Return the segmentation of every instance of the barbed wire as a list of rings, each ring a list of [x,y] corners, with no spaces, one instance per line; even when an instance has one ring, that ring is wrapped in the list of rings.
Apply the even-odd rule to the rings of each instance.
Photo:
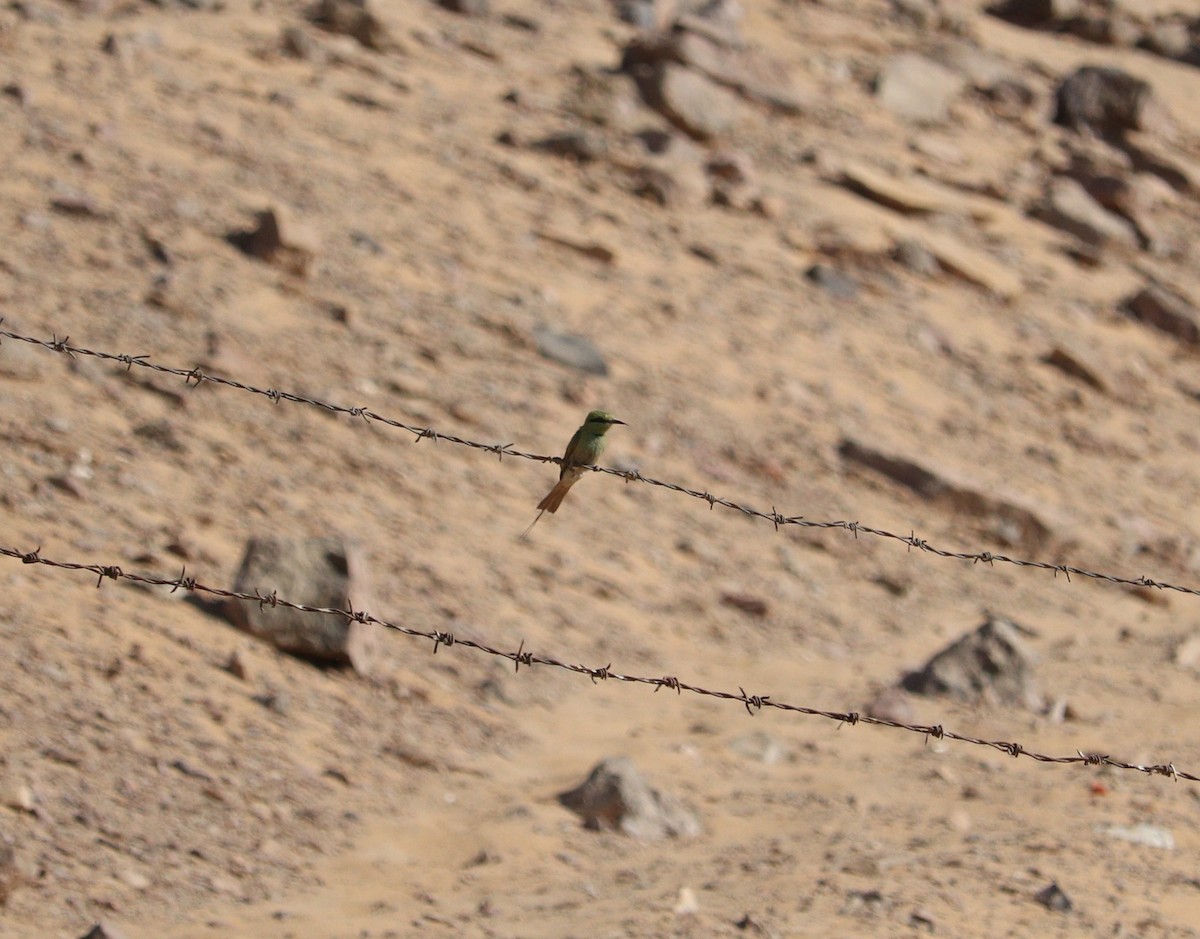
[[[941,724],[927,725],[908,723],[849,711],[839,712],[782,702],[767,695],[749,694],[740,685],[737,692],[707,689],[672,676],[652,677],[631,675],[612,670],[612,664],[596,667],[570,663],[525,650],[523,640],[515,651],[504,651],[480,641],[457,637],[451,632],[418,629],[384,620],[354,608],[320,607],[294,602],[278,596],[275,591],[250,593],[205,585],[188,576],[185,567],[175,579],[125,572],[118,565],[70,562],[41,557],[40,548],[25,552],[0,545],[0,554],[27,564],[40,565],[59,570],[86,572],[97,576],[97,589],[107,580],[123,581],[201,594],[256,603],[263,607],[283,607],[304,613],[339,616],[355,623],[376,625],[412,637],[432,641],[434,654],[442,647],[463,646],[485,655],[510,660],[518,673],[522,666],[544,665],[589,677],[594,682],[611,681],[652,686],[656,692],[663,689],[741,703],[751,716],[765,708],[828,719],[843,725],[869,724],[896,729],[939,740],[950,740],[1000,751],[1014,757],[1025,756],[1039,763],[1105,767],[1200,783],[1200,776],[1177,769],[1173,762],[1162,764],[1134,764],[1104,754],[1077,750],[1074,755],[1049,755],[1031,750],[1017,742],[984,739],[947,730]]]
[[[1200,597],[1200,589],[1144,576],[1130,577],[1086,569],[1066,563],[1053,563],[1010,556],[989,551],[955,551],[938,547],[911,532],[905,535],[857,521],[841,520],[812,520],[800,515],[786,516],[774,508],[769,512],[682,485],[646,476],[636,470],[623,470],[597,465],[583,465],[582,469],[681,493],[706,502],[711,509],[719,505],[747,516],[771,522],[777,531],[784,526],[847,531],[856,538],[862,534],[893,541],[937,557],[993,566],[998,563],[1062,574],[1069,580],[1074,576],[1125,586],[1167,590]],[[292,392],[259,387],[233,379],[205,373],[198,366],[191,369],[161,365],[150,361],[148,356],[103,352],[69,344],[69,337],[45,339],[24,335],[0,328],[0,337],[26,342],[68,356],[87,356],[124,365],[127,370],[137,367],[183,378],[186,384],[211,384],[232,388],[265,397],[273,402],[288,401],[382,424],[414,434],[416,443],[422,440],[441,441],[494,454],[501,460],[506,456],[543,463],[561,464],[564,458],[515,450],[512,444],[488,444],[393,419],[364,407],[342,406]]]

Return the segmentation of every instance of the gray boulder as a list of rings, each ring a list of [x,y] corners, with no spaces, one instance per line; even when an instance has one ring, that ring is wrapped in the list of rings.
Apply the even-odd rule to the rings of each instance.
[[[293,540],[265,537],[250,540],[235,581],[236,592],[271,594],[305,606],[338,609],[370,609],[370,600],[363,556],[336,536]],[[377,654],[380,626],[354,622],[343,616],[309,613],[267,603],[232,600],[225,607],[226,615],[235,625],[293,655],[321,663],[348,664],[362,674],[370,671]]]
[[[996,616],[990,616],[981,626],[960,638],[930,659],[921,669],[905,676],[900,684],[904,689],[922,695],[945,695],[969,702],[983,702],[1041,710],[1046,703],[1035,682],[1033,658],[1020,636],[1019,629],[1012,621]]]
[[[598,830],[614,830],[647,841],[671,837],[693,837],[702,830],[698,818],[677,799],[660,791],[649,784],[628,757],[606,758],[595,766],[582,784],[557,796],[559,803],[581,816],[586,827]]]

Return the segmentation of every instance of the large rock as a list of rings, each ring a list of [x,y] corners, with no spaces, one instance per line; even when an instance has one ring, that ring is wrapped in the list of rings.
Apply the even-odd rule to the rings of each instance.
[[[1188,156],[1175,147],[1154,139],[1148,135],[1139,133],[1129,135],[1123,143],[1123,149],[1131,157],[1134,167],[1141,172],[1152,174],[1165,182],[1175,191],[1194,194],[1200,193],[1200,162]]]
[[[1026,647],[1015,624],[1001,617],[990,616],[982,625],[953,643],[930,659],[924,667],[905,676],[901,683],[906,690],[923,695],[946,695],[970,702],[984,702],[1041,710],[1046,703],[1036,684],[1033,672],[1033,657]]]
[[[939,122],[946,117],[949,105],[963,90],[965,82],[962,77],[944,66],[918,54],[905,52],[895,56],[886,63],[876,81],[876,95],[881,105],[905,120],[923,123]]]
[[[808,280],[820,287],[837,299],[848,301],[855,299],[859,292],[858,282],[852,277],[835,267],[820,262],[809,267],[804,274]]]
[[[365,47],[375,51],[386,51],[396,48],[396,43],[380,20],[367,9],[366,0],[319,0],[310,11],[310,18],[315,24],[332,33],[350,36]]]
[[[804,110],[805,102],[795,88],[785,65],[758,49],[751,49],[725,41],[718,35],[677,26],[667,41],[671,44],[667,55],[747,99],[784,113],[799,114]]]
[[[1025,28],[1045,27],[1076,16],[1082,8],[1082,0],[1000,0],[988,7],[986,12]]]
[[[962,515],[980,519],[987,528],[990,536],[1005,544],[1022,546],[1032,551],[1044,550],[1055,538],[1054,532],[1039,513],[1008,496],[981,490],[970,479],[956,479],[944,470],[934,470],[905,455],[889,454],[846,437],[839,446],[839,455],[844,459],[886,476],[935,504]]]
[[[1106,138],[1120,138],[1130,131],[1164,132],[1170,129],[1171,121],[1162,105],[1158,102],[1147,82],[1119,69],[1106,67],[1085,66],[1076,70],[1062,82],[1057,91],[1054,121],[1068,128]]]
[[[273,591],[281,598],[310,607],[345,609],[369,609],[372,601],[363,555],[335,536],[292,540],[265,537],[250,540],[235,581],[235,591],[269,596]],[[296,656],[323,663],[348,664],[361,673],[370,672],[378,652],[380,626],[349,621],[347,617],[303,612],[259,602],[232,600],[225,607],[228,618],[240,628]]]
[[[589,129],[582,129],[556,133],[535,140],[530,145],[532,149],[546,153],[569,158],[581,163],[588,163],[603,157],[607,151],[607,141],[601,134]]]
[[[586,827],[599,830],[610,829],[647,841],[671,837],[693,837],[702,830],[698,818],[677,799],[652,787],[627,757],[607,758],[594,767],[585,781],[577,787],[559,794],[558,802],[582,817]]]
[[[490,5],[489,0],[437,0],[438,5],[453,12],[468,16],[487,16],[490,11]]]
[[[539,323],[534,329],[534,337],[539,353],[546,358],[585,373],[601,376],[607,376],[609,369],[607,363],[597,348],[586,338],[576,334],[559,332]]]
[[[1155,253],[1161,253],[1166,243],[1156,217],[1156,209],[1164,202],[1174,198],[1174,191],[1159,177],[1150,174],[1100,173],[1092,175],[1084,173],[1079,179],[1091,197],[1107,210],[1128,221],[1137,236],[1140,246]]]
[[[630,190],[633,194],[649,200],[662,207],[673,206],[690,203],[694,205],[702,204],[707,195],[707,189],[700,189],[698,199],[693,188],[681,183],[679,177],[666,168],[649,164],[644,164],[630,169],[628,173]]]
[[[591,124],[603,127],[611,127],[633,131],[645,120],[638,101],[638,97],[627,77],[618,72],[597,68],[587,68],[577,65],[572,67],[570,78],[561,100],[563,110]]]
[[[114,927],[103,923],[96,923],[89,931],[81,936],[80,939],[125,939],[125,934]]]
[[[1191,55],[1195,45],[1187,22],[1181,19],[1158,21],[1151,26],[1145,38],[1145,43],[1148,48],[1160,55],[1171,58],[1185,60]]]
[[[1068,896],[1057,883],[1053,882],[1034,895],[1034,900],[1053,912],[1068,913],[1073,909],[1073,904]]]
[[[633,39],[623,50],[620,70],[632,76],[644,101],[693,136],[703,140],[722,133],[737,119],[739,98],[788,114],[803,113],[806,103],[795,87],[786,64],[759,48],[749,48],[742,40],[734,24],[725,17],[682,15],[666,30],[656,30]],[[713,9],[720,5],[706,4]]]
[[[891,455],[860,443],[847,437],[839,444],[839,455],[844,459],[859,464],[885,476],[928,499],[936,499],[946,494],[950,489],[950,485],[936,473],[903,456]]]
[[[1102,393],[1107,393],[1109,389],[1108,384],[1102,377],[1099,369],[1087,363],[1077,351],[1070,350],[1061,346],[1056,346],[1042,357],[1041,361],[1056,368],[1065,374],[1081,382]]]
[[[1168,4],[1156,3],[1151,0],[996,0],[985,11],[1022,27],[1072,34],[1092,43],[1129,48],[1137,46],[1167,57],[1187,62],[1193,59],[1192,27],[1183,11],[1185,4],[1181,0],[1173,12]]]
[[[639,37],[624,47],[621,69],[633,77],[645,102],[697,138],[706,139],[724,131],[737,119],[739,98],[788,114],[800,114],[807,104],[794,86],[786,65],[758,49],[751,49],[724,31],[708,28],[694,17],[685,17],[668,32]]]
[[[304,277],[309,272],[318,251],[318,239],[311,229],[299,223],[292,212],[283,205],[276,205],[256,213],[253,227],[230,231],[226,237],[230,243],[249,256],[280,267],[297,276]]]
[[[644,96],[649,104],[659,110],[667,119],[693,137],[705,140],[718,136],[733,127],[737,114],[737,101],[733,94],[697,72],[679,65],[668,63],[656,69],[651,80],[645,87]]]
[[[636,194],[666,207],[696,207],[709,202],[712,188],[704,163],[704,151],[684,135],[647,132],[639,135],[645,147],[644,158],[627,166],[631,190]]]
[[[1048,183],[1043,199],[1029,213],[1037,219],[1071,234],[1088,244],[1099,247],[1112,243],[1134,247],[1139,246],[1139,236],[1133,225],[1125,219],[1108,211],[1093,198],[1082,184],[1073,178],[1062,176],[1052,178]]]
[[[1200,344],[1200,311],[1182,296],[1161,286],[1150,284],[1130,297],[1123,304],[1123,311],[1131,317],[1193,345]]]

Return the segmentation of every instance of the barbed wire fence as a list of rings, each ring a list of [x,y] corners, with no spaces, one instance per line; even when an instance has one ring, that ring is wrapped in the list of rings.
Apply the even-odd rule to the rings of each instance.
[[[355,623],[376,625],[410,637],[432,641],[435,655],[441,647],[466,647],[478,653],[511,661],[518,673],[521,667],[547,666],[588,677],[594,682],[611,681],[652,686],[656,692],[664,689],[742,704],[751,716],[765,708],[823,718],[848,726],[864,724],[891,728],[939,740],[950,740],[1004,752],[1014,758],[1024,756],[1040,763],[1112,768],[1200,783],[1200,776],[1177,769],[1174,764],[1134,764],[1101,753],[1077,751],[1072,755],[1053,755],[1036,752],[1017,742],[985,739],[946,730],[941,724],[929,725],[909,723],[853,712],[832,711],[784,702],[770,696],[748,693],[740,686],[737,692],[708,689],[671,676],[652,677],[632,675],[613,670],[612,664],[596,667],[566,662],[525,650],[523,641],[516,650],[506,651],[449,632],[424,630],[395,623],[352,608],[318,607],[291,601],[275,593],[237,591],[206,585],[187,575],[186,568],[174,579],[126,572],[116,565],[70,562],[41,557],[40,549],[26,552],[0,545],[0,554],[26,564],[40,565],[59,570],[85,572],[97,576],[97,589],[107,580],[133,583],[256,603],[263,607],[282,607],[308,614],[339,616]]]
[[[787,516],[773,508],[769,512],[679,484],[646,476],[640,472],[587,464],[582,469],[677,492],[706,502],[711,509],[720,506],[753,518],[770,522],[778,530],[786,525],[804,528],[842,530],[854,536],[865,535],[896,542],[936,557],[993,566],[998,563],[1062,574],[1069,579],[1074,576],[1125,586],[1167,590],[1200,597],[1200,589],[1144,576],[1131,577],[1085,569],[1074,565],[1019,558],[989,551],[953,551],[936,546],[912,532],[904,535],[857,521],[841,520],[813,520],[801,515]],[[494,454],[502,461],[505,456],[543,463],[562,464],[563,457],[538,454],[513,449],[514,444],[490,444],[399,421],[363,407],[339,405],[296,393],[251,385],[237,380],[203,372],[198,366],[189,369],[158,364],[149,360],[149,356],[99,351],[69,344],[69,337],[45,339],[21,334],[0,328],[0,337],[29,343],[69,357],[85,356],[118,363],[130,370],[135,367],[182,378],[186,384],[212,384],[262,396],[275,403],[285,401],[300,404],[381,424],[414,434],[414,443],[422,440],[441,441]]]
[[[296,610],[302,613],[339,616],[356,623],[373,624],[404,635],[433,642],[433,651],[456,646],[513,662],[515,671],[540,664],[589,677],[593,683],[610,680],[741,703],[751,716],[765,708],[831,720],[841,725],[873,725],[986,748],[1047,764],[1102,767],[1200,783],[1200,776],[1177,769],[1174,762],[1151,764],[1130,763],[1102,753],[1077,750],[1075,754],[1055,755],[1037,752],[1017,742],[981,738],[944,729],[941,724],[915,724],[849,711],[832,711],[784,702],[765,695],[709,689],[669,676],[636,676],[613,670],[611,664],[597,667],[571,663],[525,650],[523,641],[516,650],[507,651],[447,632],[403,626],[351,608],[314,607],[258,590],[250,593],[206,585],[187,575],[186,568],[174,579],[125,572],[118,565],[64,561],[41,557],[40,548],[30,552],[0,545],[0,556],[63,571],[80,571],[96,575],[98,588],[107,580],[122,581]],[[769,513],[710,493],[625,470],[589,465],[584,469],[678,492],[706,502],[711,509],[720,506],[773,524],[776,530],[789,525],[818,529],[835,529],[895,541],[934,556],[991,565],[998,563],[1043,570],[1127,586],[1153,588],[1200,596],[1200,589],[1141,576],[1137,578],[987,552],[959,552],[936,547],[913,533],[903,535],[856,521],[809,519],[803,516],[785,516],[773,507]],[[375,422],[414,434],[414,441],[442,441],[490,453],[543,463],[562,464],[563,458],[515,450],[512,444],[487,444],[396,420],[363,407],[343,406],[296,393],[260,387],[200,370],[168,366],[149,361],[149,356],[107,352],[69,345],[69,337],[44,339],[0,329],[0,337],[25,342],[68,357],[85,356],[179,377],[187,384],[212,384],[262,396],[275,403],[286,401]]]

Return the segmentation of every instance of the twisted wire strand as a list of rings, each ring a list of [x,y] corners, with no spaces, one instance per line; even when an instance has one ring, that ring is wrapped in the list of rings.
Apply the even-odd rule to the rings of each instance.
[[[263,607],[284,607],[304,613],[339,616],[356,623],[377,625],[410,637],[432,641],[435,655],[441,647],[459,646],[513,662],[515,671],[537,665],[552,667],[588,677],[594,682],[610,681],[651,686],[656,692],[663,689],[740,703],[751,716],[765,708],[828,719],[844,725],[870,724],[918,734],[926,738],[943,739],[996,750],[1014,757],[1025,756],[1039,763],[1091,767],[1104,767],[1200,783],[1200,776],[1178,769],[1173,762],[1156,764],[1134,764],[1101,753],[1078,750],[1074,755],[1051,755],[1034,751],[1017,742],[985,739],[945,729],[941,724],[920,725],[876,717],[852,711],[840,712],[787,703],[765,695],[747,693],[740,685],[737,692],[707,689],[672,676],[640,676],[614,671],[611,664],[597,667],[571,663],[525,650],[523,641],[516,650],[506,651],[478,641],[435,630],[423,630],[394,623],[351,608],[315,607],[257,590],[252,593],[208,586],[187,575],[186,568],[175,579],[125,572],[117,565],[61,561],[40,556],[40,549],[26,551],[0,546],[0,555],[31,565],[40,565],[59,570],[87,572],[97,577],[97,589],[107,580],[124,581],[256,603]]]
[[[856,521],[844,520],[813,520],[800,515],[787,516],[773,509],[769,512],[699,490],[644,475],[638,471],[588,465],[579,468],[681,493],[706,502],[711,509],[720,506],[753,518],[768,521],[778,530],[783,526],[844,530],[856,538],[861,534],[896,542],[933,556],[992,566],[998,563],[1062,574],[1069,580],[1074,576],[1125,586],[1166,590],[1200,597],[1200,588],[1155,579],[1144,575],[1133,577],[1091,570],[1064,563],[1057,564],[986,551],[953,551],[936,546],[912,532],[906,535]],[[233,379],[205,373],[198,367],[188,369],[163,365],[149,361],[149,356],[103,352],[69,344],[69,337],[45,339],[24,335],[0,328],[0,337],[25,342],[68,356],[87,356],[122,364],[129,370],[135,367],[183,378],[186,384],[210,384],[232,388],[264,397],[275,403],[287,401],[378,423],[414,434],[414,443],[422,440],[441,441],[494,454],[501,460],[506,456],[543,463],[562,464],[562,457],[543,455],[513,449],[513,444],[488,444],[393,419],[364,407],[342,406],[296,393],[255,386]]]

